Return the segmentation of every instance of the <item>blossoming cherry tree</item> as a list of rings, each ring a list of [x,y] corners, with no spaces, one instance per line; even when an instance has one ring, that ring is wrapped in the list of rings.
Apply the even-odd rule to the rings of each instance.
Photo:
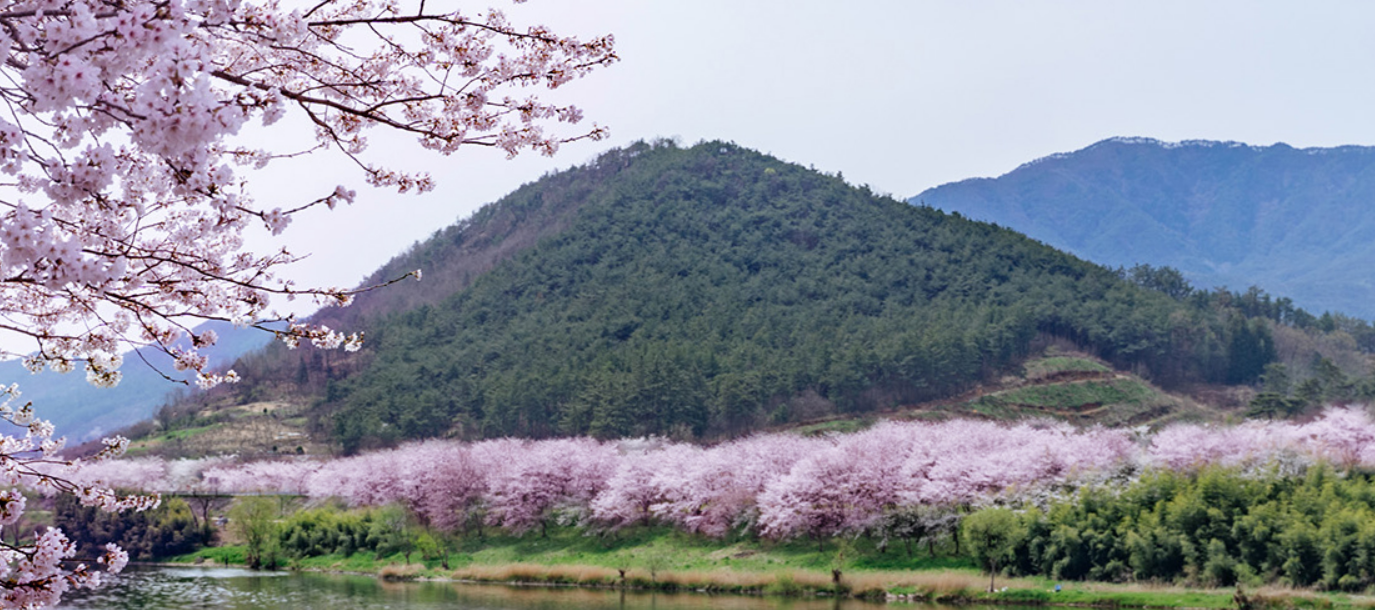
[[[211,371],[199,349],[217,342],[213,332],[192,332],[201,321],[218,320],[269,328],[291,346],[304,339],[320,347],[357,349],[361,338],[286,317],[284,326],[268,326],[273,295],[316,297],[322,304],[348,304],[355,290],[297,286],[276,274],[297,257],[287,251],[260,253],[245,249],[244,231],[256,224],[278,234],[303,209],[354,201],[353,190],[322,184],[316,198],[281,206],[261,206],[248,195],[243,168],[260,168],[284,157],[330,150],[357,165],[370,185],[407,192],[431,189],[432,178],[375,164],[367,154],[368,130],[381,128],[414,136],[421,146],[445,155],[467,146],[492,147],[510,156],[529,149],[552,155],[562,142],[605,136],[600,126],[565,132],[554,127],[580,122],[578,108],[545,102],[532,91],[558,87],[616,60],[611,36],[580,40],[537,26],[516,26],[500,10],[460,11],[453,2],[386,0],[0,0],[0,272],[0,330],[27,343],[0,349],[0,355],[22,355],[31,370],[83,368],[92,384],[117,384],[122,351],[138,346],[165,351],[204,388],[236,380],[235,373]],[[63,571],[56,562],[73,554],[57,534],[44,534],[35,546],[0,549],[0,606],[37,606],[54,602],[66,584],[83,584],[86,570]],[[2,413],[24,436],[0,438],[0,461],[8,474],[54,457],[50,428],[34,427],[31,411],[20,408]],[[272,124],[290,111],[300,114],[309,126],[304,133],[274,131],[273,149],[237,136],[250,123]],[[1,521],[23,510],[19,495],[0,500]],[[74,485],[71,490],[96,503],[110,494]]]

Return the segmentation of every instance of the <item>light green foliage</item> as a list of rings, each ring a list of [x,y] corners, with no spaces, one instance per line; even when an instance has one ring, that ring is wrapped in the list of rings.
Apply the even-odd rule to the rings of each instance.
[[[280,536],[283,551],[291,557],[301,557],[330,554],[350,555],[359,550],[373,550],[374,541],[370,538],[374,516],[374,511],[343,511],[333,508],[323,507],[294,513],[284,522]]]
[[[1082,380],[1069,380],[1018,387],[985,395],[966,403],[963,407],[985,416],[1012,419],[1030,416],[1062,419],[1078,423],[1091,422],[1108,425],[1125,424],[1156,413],[1169,411],[1179,401],[1138,379],[1124,376]]]
[[[967,552],[990,573],[990,591],[994,590],[994,579],[1001,566],[1013,559],[1016,550],[1028,533],[1026,526],[1014,511],[1004,508],[991,508],[978,511],[965,518],[961,530],[961,534]]]
[[[442,542],[429,532],[420,531],[413,533],[414,535],[412,544],[415,551],[420,554],[422,560],[426,560],[438,558],[443,555]]]
[[[1159,396],[1148,387],[1137,380],[1121,379],[1122,380],[1093,381],[1036,386],[1011,390],[983,398],[973,406],[988,405],[1070,409],[1109,404],[1142,404]]]
[[[1101,373],[1111,372],[1111,368],[1100,363],[1086,358],[1069,356],[1048,356],[1048,357],[1032,360],[1025,364],[1026,377],[1033,379],[1061,373],[1084,372],[1092,373],[1096,372]]]
[[[282,522],[278,537],[283,553],[296,559],[325,555],[351,556],[356,553],[370,553],[376,558],[400,553],[409,560],[409,553],[419,551],[425,560],[443,555],[443,547],[434,534],[415,527],[404,510],[397,506],[380,507],[347,511],[332,507],[322,507],[296,512]]]
[[[238,499],[228,512],[229,526],[234,534],[243,542],[246,548],[246,563],[251,569],[274,569],[278,566],[280,547],[278,539],[279,525],[278,520],[280,513],[277,500],[265,497],[244,497]]]
[[[1030,533],[1018,546],[1009,569],[1018,574],[1039,574],[1058,579],[1177,581],[1216,586],[1278,581],[1295,586],[1359,591],[1375,584],[1375,483],[1367,473],[1352,472],[1338,477],[1327,467],[1315,466],[1302,476],[1244,474],[1221,468],[1208,468],[1196,473],[1159,472],[1148,474],[1124,490],[1085,489],[1072,498],[1054,503],[1046,514],[1030,513],[1024,520]]]
[[[378,557],[400,553],[405,555],[408,563],[410,554],[414,549],[414,545],[416,534],[409,525],[408,517],[404,509],[395,505],[389,505],[377,509],[370,525],[368,538],[374,551]]]
[[[831,559],[829,567],[831,571],[833,580],[833,585],[839,587],[841,583],[841,579],[843,572],[849,568],[854,562],[858,554],[858,550],[853,541],[849,538],[842,537],[835,540],[835,551]]]
[[[672,557],[672,551],[668,546],[656,542],[646,546],[637,552],[641,564],[645,570],[649,572],[652,581],[657,581],[658,573],[664,571],[670,564]]]

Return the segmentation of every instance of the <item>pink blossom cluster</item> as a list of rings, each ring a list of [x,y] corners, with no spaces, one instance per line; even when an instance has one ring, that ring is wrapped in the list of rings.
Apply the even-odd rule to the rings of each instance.
[[[148,493],[190,493],[206,491],[213,491],[213,479],[207,473],[235,463],[233,456],[216,456],[207,458],[166,460],[155,457],[145,457],[99,461],[81,464],[78,468],[66,475],[68,479],[79,484],[100,486],[109,488],[135,490]],[[277,462],[260,462],[234,465],[236,469],[261,474],[275,485],[277,481],[270,478],[267,472],[258,472],[258,469],[280,468]]]
[[[799,535],[826,536],[867,528],[898,507],[926,505],[947,506],[981,504],[1009,492],[1064,483],[1079,475],[1114,468],[1133,459],[1135,447],[1125,432],[1096,428],[1077,430],[1065,424],[1037,422],[1007,426],[985,421],[957,420],[938,423],[885,423],[863,432],[829,439],[830,445],[799,460],[787,474],[772,481],[758,498],[761,532],[766,536],[787,537]]]
[[[218,493],[244,493],[263,492],[304,493],[309,477],[321,468],[321,463],[313,460],[294,459],[237,463],[231,459],[211,465],[203,470],[200,482],[191,482],[192,487]]]
[[[585,438],[525,442],[519,446],[492,444],[473,448],[491,466],[487,480],[487,500],[488,522],[518,532],[526,531],[543,522],[552,512],[560,509],[575,510],[585,507],[605,489],[607,481],[618,466],[617,455],[613,446]]]
[[[787,434],[767,434],[744,439],[709,448],[685,448],[669,446],[643,456],[654,470],[646,482],[647,487],[632,491],[652,497],[649,509],[654,515],[687,531],[715,537],[723,536],[735,527],[749,527],[757,518],[757,499],[773,481],[788,474],[796,464],[806,456],[822,449],[828,441]],[[620,525],[616,513],[603,511],[594,515],[614,525]],[[626,494],[625,490],[609,490],[609,494]]]
[[[35,418],[31,405],[12,406],[20,394],[17,387],[0,388],[0,425],[13,426],[14,434],[0,433],[0,480],[9,487],[0,491],[0,535],[8,527],[17,527],[28,503],[23,488],[48,493],[70,493],[83,504],[111,512],[145,510],[156,506],[160,500],[156,495],[120,496],[107,486],[83,481],[76,475],[83,467],[93,469],[116,463],[114,470],[122,472],[130,469],[126,464],[113,461],[127,446],[128,440],[118,437],[105,440],[105,449],[85,462],[65,461],[56,454],[62,446],[62,439],[52,439],[53,427],[49,422]],[[37,533],[35,541],[29,544],[0,544],[0,608],[35,608],[55,604],[64,592],[72,588],[99,586],[106,574],[119,572],[127,562],[128,555],[112,543],[96,561],[105,566],[105,570],[96,570],[84,563],[69,568],[78,551],[58,528],[49,528]],[[162,470],[161,463],[138,464],[134,468]]]
[[[1173,426],[1153,434],[1148,453],[1150,463],[1178,470],[1212,464],[1247,467],[1268,465],[1281,462],[1324,460],[1342,468],[1358,467],[1375,467],[1375,423],[1366,409],[1352,407],[1333,407],[1324,411],[1321,416],[1307,423],[1254,420],[1231,426],[1187,425]]]
[[[78,551],[59,529],[49,528],[38,536],[32,546],[0,548],[0,579],[5,583],[0,589],[0,608],[37,608],[55,605],[68,590],[78,588],[94,588],[104,583],[108,574],[116,574],[124,568],[128,561],[127,553],[114,544],[107,544],[96,562],[105,566],[105,570],[94,570],[84,562],[71,569],[64,567],[64,563],[72,561]]]
[[[335,460],[326,463],[305,481],[305,490],[313,497],[336,496],[347,500],[354,505],[378,505],[396,502],[406,505],[421,519],[441,528],[452,528],[458,524],[468,506],[486,492],[486,476],[491,464],[477,461],[471,446],[439,441],[431,441],[390,450]]]

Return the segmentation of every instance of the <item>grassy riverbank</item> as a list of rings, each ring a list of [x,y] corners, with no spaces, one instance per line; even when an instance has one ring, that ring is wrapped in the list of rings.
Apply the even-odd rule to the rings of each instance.
[[[998,593],[987,593],[988,579],[963,558],[946,556],[920,547],[910,557],[900,545],[883,553],[863,541],[853,544],[802,542],[774,543],[753,540],[711,541],[659,528],[597,537],[584,535],[580,530],[557,528],[546,537],[533,533],[523,537],[491,536],[463,540],[444,553],[443,549],[379,557],[369,552],[286,559],[288,569],[369,573],[385,578],[415,578],[572,585],[749,594],[802,595],[845,595],[872,599],[1037,605],[1041,604],[1128,607],[1237,608],[1236,589],[1208,589],[1161,585],[1059,582],[1035,578],[997,578]],[[1375,607],[1375,597],[1266,587],[1244,591],[1255,608],[1308,608]],[[243,564],[244,548],[226,545],[171,559],[183,563]],[[841,570],[839,583],[834,582],[832,569]]]

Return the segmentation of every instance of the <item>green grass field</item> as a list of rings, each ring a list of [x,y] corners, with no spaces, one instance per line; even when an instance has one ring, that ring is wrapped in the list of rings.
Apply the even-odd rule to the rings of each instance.
[[[1030,360],[1024,365],[1025,375],[1028,379],[1036,379],[1059,373],[1072,372],[1082,372],[1107,373],[1111,372],[1111,368],[1097,361],[1082,357],[1066,356],[1048,356],[1042,358]]]

